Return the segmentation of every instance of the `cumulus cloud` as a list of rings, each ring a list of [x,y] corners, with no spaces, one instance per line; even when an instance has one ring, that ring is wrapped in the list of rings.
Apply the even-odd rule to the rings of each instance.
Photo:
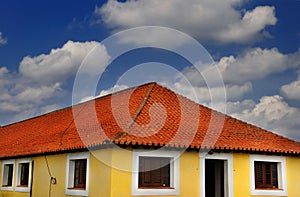
[[[193,100],[198,102],[199,100],[202,104],[208,105],[212,102],[229,101],[235,101],[239,99],[246,93],[252,90],[252,84],[249,82],[242,85],[233,85],[217,86],[208,88],[207,86],[192,86],[183,84],[183,83],[178,82],[173,84],[168,84],[168,87],[181,94]]]
[[[81,64],[83,60],[92,49],[97,46],[97,48],[99,51],[99,56],[104,57],[101,59],[103,62],[107,62],[109,58],[106,51],[105,47],[94,41],[88,42],[77,42],[69,41],[60,48],[50,50],[52,51],[48,54],[43,54],[33,57],[28,56],[24,57],[20,64],[19,71],[21,75],[32,80],[37,81],[41,83],[51,83],[65,80],[69,77],[75,74]]]
[[[300,102],[300,78],[298,78],[298,79],[288,84],[282,86],[281,88],[281,92],[283,95],[285,97],[289,99],[295,100],[299,100]]]
[[[5,67],[1,67],[0,70],[0,77],[8,73],[8,69]]]
[[[222,29],[222,31],[217,34],[216,37],[222,42],[230,42],[243,43],[257,39],[257,38],[267,34],[266,30],[262,32],[262,30],[268,25],[275,25],[277,20],[274,13],[275,8],[274,7],[266,6],[259,6],[254,9],[255,10],[248,11],[245,13],[241,20],[238,21],[234,23],[229,24],[228,28]],[[255,38],[254,36],[259,36]]]
[[[280,95],[275,95],[273,96],[263,96],[257,104],[253,105],[254,101],[247,101],[232,103],[228,106],[228,109],[232,108],[232,114],[233,116],[267,129],[274,131],[288,137],[293,138],[300,140],[300,133],[298,129],[300,126],[299,118],[300,120],[300,110],[297,108],[289,106],[283,99]]]
[[[19,72],[11,72],[5,67],[0,67],[0,124],[15,121],[34,116],[51,111],[70,104],[68,100],[71,96],[70,86],[71,88],[73,84],[68,84],[75,76],[77,70],[83,60],[92,49],[95,49],[97,56],[97,62],[96,66],[102,66],[109,61],[109,57],[104,46],[95,41],[87,42],[78,42],[68,41],[60,48],[52,49],[49,54],[43,54],[33,57],[28,56],[24,57],[19,66]],[[94,59],[93,55],[90,59]],[[87,74],[92,74],[90,73],[84,72]]]
[[[7,38],[3,37],[2,32],[0,32],[0,47],[2,45],[6,45],[7,43]]]
[[[116,84],[118,85],[114,85],[113,87],[106,90],[102,90],[99,95],[99,96],[103,96],[119,91],[123,90],[129,87],[126,85],[122,85],[122,84],[120,85]]]
[[[244,43],[257,40],[264,36],[266,33],[265,27],[271,25],[275,25],[277,21],[275,14],[275,8],[270,6],[259,6],[251,10],[245,10],[238,9],[243,2],[239,0],[233,1],[228,0],[222,1],[218,1],[204,0],[206,1],[191,0],[187,3],[180,0],[142,0],[138,1],[129,1],[125,2],[109,1],[101,7],[96,7],[94,14],[100,17],[97,22],[106,24],[111,28],[118,31],[122,29],[147,25],[152,25],[170,27],[187,33],[199,39],[203,42],[230,43]],[[160,41],[163,41],[166,36],[162,36]]]
[[[55,83],[55,84],[48,86],[32,87],[28,87],[15,96],[16,97],[15,99],[20,102],[24,102],[37,104],[42,102],[42,101],[53,97],[57,91],[61,91],[61,86],[59,83]]]
[[[251,48],[236,57],[233,56],[223,57],[217,62],[217,64],[222,74],[225,81],[233,83],[244,83],[245,81],[249,81],[263,78],[271,74],[280,72],[285,70],[289,68],[293,68],[299,65],[300,61],[299,49],[297,52],[290,54],[284,54],[279,52],[277,48],[267,49],[255,48]]]
[[[80,103],[95,99],[96,98],[111,94],[125,89],[129,88],[129,86],[122,84],[121,85],[118,84],[114,85],[114,86],[110,88],[105,90],[101,90],[99,94],[100,95],[94,96],[87,96],[81,99],[80,102]]]

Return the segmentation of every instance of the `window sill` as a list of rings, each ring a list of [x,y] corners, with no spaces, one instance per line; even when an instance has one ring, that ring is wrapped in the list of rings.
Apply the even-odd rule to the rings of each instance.
[[[31,189],[27,186],[17,186],[15,189],[15,191],[20,192],[29,192],[30,190]]]
[[[282,189],[276,189],[268,188],[270,189],[265,188],[263,189],[255,189],[255,190],[251,192],[251,196],[288,196],[287,193],[287,191]]]
[[[2,187],[1,185],[1,190],[8,191],[13,191],[13,187],[11,186],[7,186],[3,185]]]
[[[176,189],[173,187],[140,187],[137,189]]]
[[[86,189],[80,188],[68,188],[65,193],[67,194],[65,195],[78,196],[88,196],[88,191]]]

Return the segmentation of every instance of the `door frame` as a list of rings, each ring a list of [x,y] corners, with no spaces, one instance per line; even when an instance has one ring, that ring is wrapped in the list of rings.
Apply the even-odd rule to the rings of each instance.
[[[199,152],[200,162],[200,197],[205,197],[205,161],[206,159],[223,160],[224,162],[224,196],[227,197],[232,197],[234,196],[233,191],[234,188],[233,183],[234,185],[233,178],[233,155],[230,153],[212,153],[214,154],[203,153]]]

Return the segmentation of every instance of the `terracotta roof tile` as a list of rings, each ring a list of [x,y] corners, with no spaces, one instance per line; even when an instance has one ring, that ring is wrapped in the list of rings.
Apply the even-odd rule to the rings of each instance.
[[[196,103],[166,88],[155,83],[151,83],[125,90],[90,101],[33,118],[2,127],[0,127],[0,158],[23,156],[90,148],[110,143],[125,145],[165,146],[181,148],[185,147],[198,149],[202,148],[233,151],[250,151],[300,155],[300,146],[298,142],[292,140],[223,114]]]

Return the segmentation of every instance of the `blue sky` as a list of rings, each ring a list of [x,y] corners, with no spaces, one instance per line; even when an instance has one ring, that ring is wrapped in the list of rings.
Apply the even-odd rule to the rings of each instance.
[[[113,1],[80,0],[76,1],[3,1],[0,10],[0,125],[8,124],[68,106],[72,105],[72,89],[76,73],[83,59],[93,47],[100,44],[103,55],[99,57],[105,63],[109,58],[109,54],[105,54],[105,46],[101,42],[106,38],[120,31],[141,26],[152,25],[172,28],[192,36],[210,53],[224,80],[224,87],[213,87],[208,90],[202,78],[188,62],[177,54],[163,49],[146,48],[130,51],[114,60],[106,69],[99,81],[95,95],[103,94],[133,85],[149,81],[157,81],[180,93],[192,98],[195,93],[200,103],[221,110],[226,106],[226,113],[293,139],[300,140],[300,27],[299,23],[300,13],[300,1],[293,0],[283,1],[244,1],[240,0],[210,1],[201,1],[191,0],[187,2],[176,0],[145,0],[121,2]],[[149,34],[135,34],[136,43],[157,42],[169,45],[170,39],[173,47],[180,47],[180,41],[172,39],[172,35],[159,35],[149,32]],[[212,106],[210,94],[221,95],[222,88],[226,90],[226,104],[219,98]],[[177,76],[179,71],[193,86],[193,91],[182,82],[182,78]],[[162,64],[146,64],[150,62],[157,62]],[[174,70],[164,65],[171,65]]]

